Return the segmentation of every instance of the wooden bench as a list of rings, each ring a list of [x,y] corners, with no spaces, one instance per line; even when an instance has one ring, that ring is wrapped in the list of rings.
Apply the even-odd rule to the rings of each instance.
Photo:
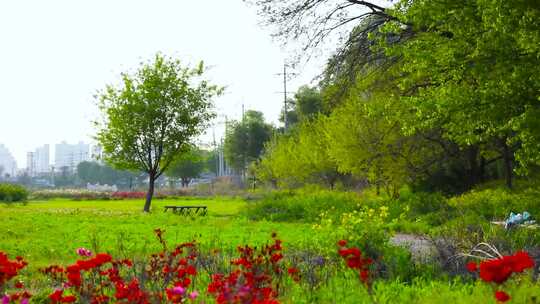
[[[164,212],[165,212],[170,209],[174,213],[185,216],[194,216],[199,215],[203,216],[207,215],[207,206],[174,206],[170,205],[172,206],[164,206]]]

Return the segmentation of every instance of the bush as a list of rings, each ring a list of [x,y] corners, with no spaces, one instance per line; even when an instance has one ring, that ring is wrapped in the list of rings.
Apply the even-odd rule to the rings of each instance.
[[[52,189],[48,190],[42,190],[31,192],[31,198],[34,199],[46,200],[51,199],[68,199],[77,201],[86,200],[112,200],[135,199],[144,199],[146,196],[146,192],[138,191],[120,191],[114,192],[94,191],[83,189]],[[163,199],[168,197],[172,194],[175,194],[179,192],[162,192],[160,191],[155,193],[153,198],[158,199]]]
[[[52,189],[48,190],[41,190],[32,192],[31,197],[34,199],[51,199],[60,198],[76,200],[106,200],[110,199],[111,194],[110,192],[92,191],[84,189]]]
[[[0,201],[7,202],[14,202],[25,201],[28,197],[28,191],[22,186],[10,184],[0,184]]]
[[[361,201],[358,194],[351,192],[338,192],[327,190],[318,190],[310,188],[307,188],[294,191],[275,191],[263,197],[260,201],[254,202],[247,207],[247,215],[250,219],[257,220],[264,219],[274,221],[286,221],[317,222],[321,213],[332,210],[332,215],[339,216],[344,213],[358,209]]]
[[[475,214],[485,220],[491,221],[496,219],[501,220],[506,218],[510,212],[520,212],[527,211],[537,220],[540,216],[540,190],[536,189],[529,189],[518,192],[514,192],[504,189],[488,189],[480,191],[471,191],[467,193],[450,199],[449,202],[450,206],[456,208],[460,214]]]

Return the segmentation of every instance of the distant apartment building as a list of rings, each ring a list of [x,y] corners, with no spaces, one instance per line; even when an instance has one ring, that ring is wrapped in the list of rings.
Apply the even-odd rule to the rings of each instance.
[[[8,174],[11,176],[15,176],[17,173],[17,164],[15,159],[8,149],[7,147],[2,144],[0,144],[0,167],[2,167],[2,176],[6,175],[4,174]]]
[[[73,172],[78,164],[84,161],[89,161],[91,156],[90,153],[90,145],[80,142],[77,144],[69,144],[64,141],[64,142],[55,145],[55,162],[54,167],[59,170],[64,167],[69,167]]]
[[[35,152],[27,152],[27,171],[30,176],[34,176],[42,174],[49,173],[50,171],[50,156],[49,158],[50,152],[49,146],[50,145],[46,144],[41,147],[36,148]]]

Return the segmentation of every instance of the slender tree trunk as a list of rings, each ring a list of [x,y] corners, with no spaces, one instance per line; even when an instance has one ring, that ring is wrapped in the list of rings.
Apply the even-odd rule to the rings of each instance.
[[[506,186],[511,189],[513,185],[513,163],[512,165],[513,157],[512,152],[509,147],[505,139],[502,143],[503,147],[503,156],[505,175],[506,182]]]
[[[183,188],[184,188],[188,187],[190,180],[189,178],[181,178],[182,189]]]
[[[478,158],[479,150],[478,146],[474,145],[468,147],[467,152],[467,156],[469,164],[469,170],[468,187],[469,189],[478,184],[479,180],[480,180],[479,176],[480,168],[478,162]]]
[[[146,196],[146,200],[143,211],[146,212],[150,212],[150,208],[152,199],[154,193],[155,179],[155,173],[150,173],[149,176],[149,186],[148,191]]]
[[[480,169],[479,174],[480,182],[484,182],[485,181],[486,169],[486,160],[482,155],[480,158]]]

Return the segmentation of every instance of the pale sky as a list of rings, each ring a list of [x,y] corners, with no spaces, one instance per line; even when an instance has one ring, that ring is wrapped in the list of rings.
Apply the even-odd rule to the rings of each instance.
[[[208,74],[215,84],[227,86],[226,94],[214,101],[221,122],[225,115],[230,119],[239,119],[243,102],[246,108],[263,111],[267,119],[277,124],[278,115],[282,105],[282,79],[275,74],[281,72],[283,63],[290,53],[270,38],[270,30],[262,27],[253,7],[248,7],[240,0],[209,0],[205,1],[169,0],[85,0],[0,0],[0,142],[6,145],[15,157],[19,168],[26,168],[26,153],[44,144],[51,144],[51,162],[54,161],[54,145],[64,140],[73,143],[80,141],[90,142],[94,131],[90,122],[96,115],[93,94],[107,84],[117,81],[120,72],[136,68],[138,63],[152,57],[157,51],[194,63],[200,59],[212,67]],[[299,75],[288,84],[291,91],[313,79],[323,66],[324,57],[311,61],[299,71]],[[222,134],[223,125],[217,125],[216,132],[218,140]],[[210,142],[212,130],[201,141]]]

